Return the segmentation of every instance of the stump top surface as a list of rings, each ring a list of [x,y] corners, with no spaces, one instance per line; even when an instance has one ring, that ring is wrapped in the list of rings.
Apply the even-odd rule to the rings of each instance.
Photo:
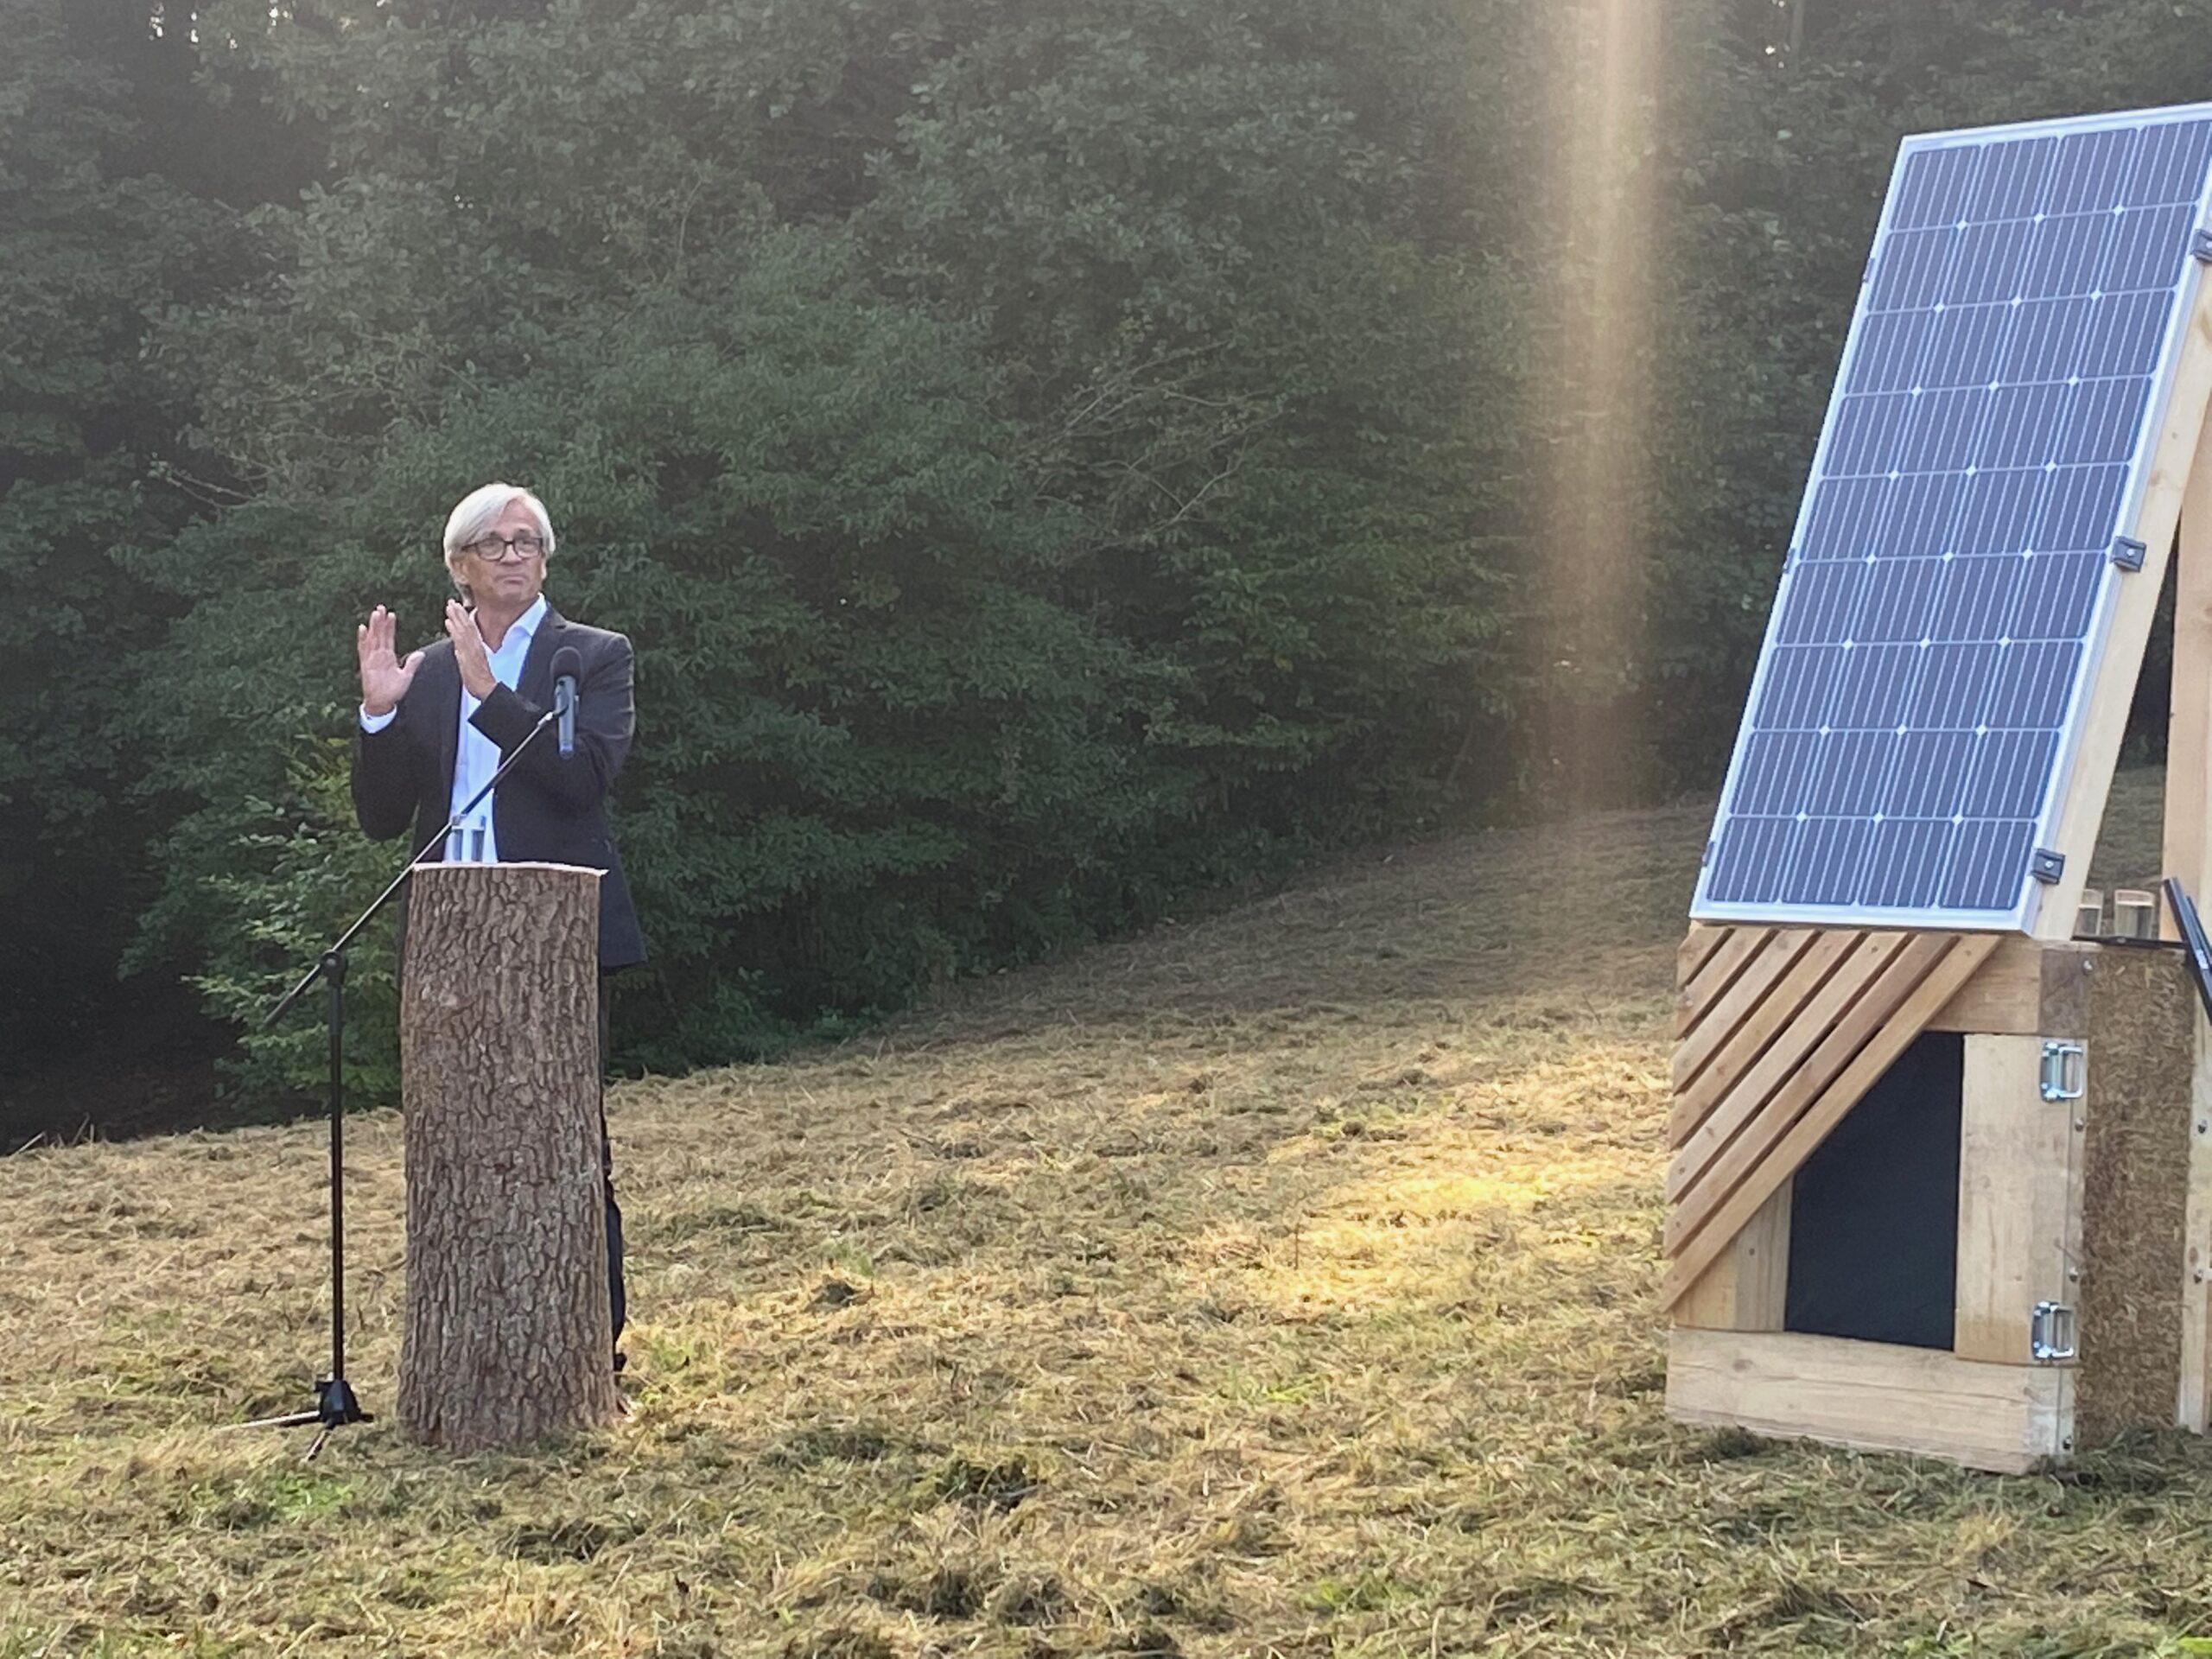
[[[539,871],[583,874],[602,879],[607,872],[601,868],[538,861],[501,861],[495,863],[432,861],[416,866],[416,875],[435,872],[451,873],[476,870],[510,871]]]

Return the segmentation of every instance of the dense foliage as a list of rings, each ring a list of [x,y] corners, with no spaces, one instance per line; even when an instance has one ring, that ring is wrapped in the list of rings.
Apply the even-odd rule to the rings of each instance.
[[[1734,719],[1896,139],[1908,130],[2201,97],[2212,84],[2212,3],[2153,0],[1073,0],[1045,11],[931,0],[0,0],[0,597],[14,704],[0,731],[0,889],[17,1050],[99,1029],[120,965],[241,1021],[378,882],[344,806],[352,620],[381,600],[425,639],[443,589],[435,538],[447,505],[486,477],[531,483],[558,516],[555,602],[637,639],[642,734],[619,820],[657,957],[625,989],[625,1047],[659,1068],[751,1053],[895,1006],[925,985],[1089,938],[1329,844],[1470,811],[1530,811],[1710,783]],[[358,964],[363,1055],[388,1052],[389,947]],[[251,1039],[258,1083],[314,1075],[312,1032]]]

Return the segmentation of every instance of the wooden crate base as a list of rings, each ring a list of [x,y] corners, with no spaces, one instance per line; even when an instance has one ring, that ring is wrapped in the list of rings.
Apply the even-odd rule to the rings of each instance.
[[[1860,1450],[1920,1454],[1993,1472],[2019,1473],[2073,1451],[2074,1375],[2069,1368],[1995,1364],[1960,1358],[1948,1352],[1790,1333],[1726,1332],[1677,1327],[1671,1332],[1666,1402],[1669,1416],[1688,1425],[1736,1427],[1777,1439],[1802,1439]]]

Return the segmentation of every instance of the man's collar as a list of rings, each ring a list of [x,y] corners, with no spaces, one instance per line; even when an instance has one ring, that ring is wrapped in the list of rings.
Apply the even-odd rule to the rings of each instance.
[[[542,592],[532,604],[513,624],[511,632],[518,631],[526,639],[533,637],[550,608],[549,601]]]
[[[527,644],[534,636],[550,609],[550,603],[542,591],[537,598],[507,629],[498,649],[504,652],[518,639]]]

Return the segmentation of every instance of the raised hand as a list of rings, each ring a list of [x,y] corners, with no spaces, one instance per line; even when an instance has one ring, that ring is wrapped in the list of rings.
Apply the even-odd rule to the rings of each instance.
[[[490,696],[497,683],[488,660],[487,647],[474,615],[457,601],[447,601],[445,621],[448,635],[454,644],[456,668],[464,688],[480,702]]]
[[[357,629],[362,704],[365,713],[376,717],[390,713],[405,696],[424,655],[421,649],[410,653],[403,663],[397,656],[394,644],[396,618],[380,604]]]

